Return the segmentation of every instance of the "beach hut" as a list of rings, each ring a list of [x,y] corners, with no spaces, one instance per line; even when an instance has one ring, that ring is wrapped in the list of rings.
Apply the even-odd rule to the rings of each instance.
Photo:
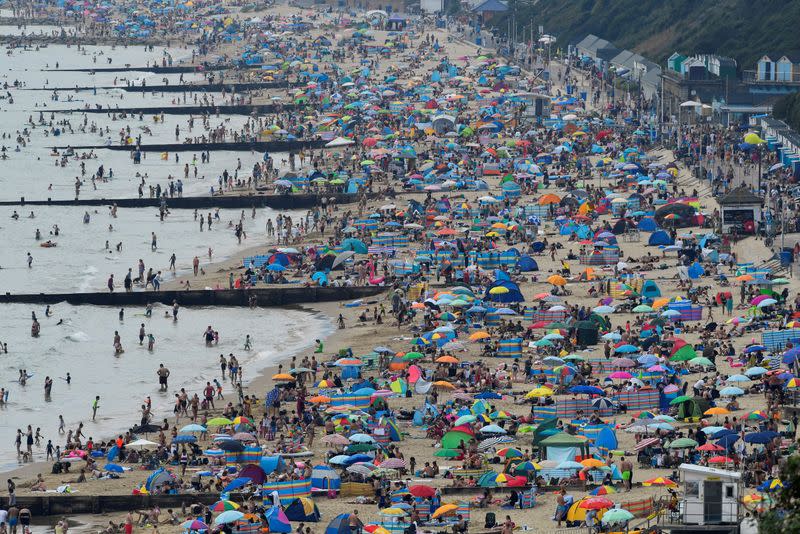
[[[740,496],[743,490],[740,472],[700,466],[693,464],[683,463],[678,468],[684,484],[683,504],[680,508],[683,514],[682,523],[686,525],[705,525],[738,524],[740,516]]]
[[[288,505],[285,510],[285,515],[290,521],[313,522],[318,522],[321,516],[317,506],[310,498],[297,498]]]
[[[670,236],[664,230],[660,230],[652,233],[648,241],[648,245],[653,246],[659,246],[663,245],[666,246],[674,244],[674,242]]]
[[[339,490],[341,487],[341,479],[338,473],[330,467],[326,465],[318,465],[313,467],[312,472],[312,486],[314,490]]]

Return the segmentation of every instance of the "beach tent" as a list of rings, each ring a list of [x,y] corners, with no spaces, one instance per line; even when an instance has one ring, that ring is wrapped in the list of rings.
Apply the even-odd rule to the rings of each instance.
[[[288,505],[285,510],[286,517],[291,521],[314,522],[318,522],[321,516],[318,508],[314,501],[308,498],[297,498]]]
[[[648,241],[648,245],[653,246],[665,245],[666,246],[674,244],[673,240],[670,237],[665,231],[661,230],[652,233]]]
[[[517,267],[521,272],[525,272],[538,271],[539,269],[537,262],[534,259],[527,255],[523,255],[518,259],[517,263]]]
[[[479,487],[490,488],[498,486],[496,479],[497,479],[497,473],[494,471],[489,471],[485,473],[478,479],[477,484]]]
[[[554,417],[552,418],[546,419],[539,424],[533,432],[532,446],[535,446],[548,437],[561,432],[557,429],[558,417]]]
[[[145,489],[151,493],[161,488],[162,485],[168,482],[177,481],[177,477],[170,471],[163,468],[159,468],[148,477],[145,483]]]
[[[705,273],[705,271],[701,264],[697,262],[695,262],[688,268],[687,272],[688,276],[692,279],[697,279]]]
[[[451,449],[458,448],[462,441],[467,445],[474,436],[471,434],[460,431],[452,431],[452,430],[443,435],[441,442],[442,448]]]
[[[598,325],[595,321],[588,320],[578,321],[571,326],[575,330],[578,344],[584,346],[597,344],[598,340]]]
[[[518,302],[524,301],[524,298],[517,284],[509,280],[498,280],[487,287],[484,298],[487,301],[507,303]],[[504,293],[492,294],[491,290],[496,287],[504,287],[509,290]]]
[[[605,425],[599,432],[595,441],[595,447],[603,452],[604,455],[607,455],[609,451],[617,449],[618,445],[618,440],[613,429]]]
[[[349,525],[349,521],[350,513],[344,513],[335,517],[328,525],[325,530],[325,534],[351,534],[351,530]]]
[[[288,518],[280,506],[274,505],[265,514],[270,533],[292,533],[292,528]]]
[[[327,490],[325,489],[339,490],[341,487],[341,480],[339,474],[333,469],[326,465],[318,465],[313,467],[312,472],[312,488]]]
[[[641,231],[652,232],[657,231],[658,227],[654,219],[648,216],[649,217],[644,217],[638,222],[637,228]]]
[[[268,474],[277,473],[282,473],[285,469],[285,465],[281,456],[277,455],[278,456],[266,456],[262,457],[259,464],[264,473]]]
[[[702,417],[704,412],[709,409],[710,404],[707,400],[700,397],[694,397],[678,404],[678,408],[677,419],[681,419],[686,420],[691,419],[698,420]]]
[[[661,293],[660,289],[654,280],[646,280],[643,284],[640,292],[641,296],[646,298],[653,299],[661,297]]]
[[[238,475],[238,477],[246,477],[251,479],[253,483],[258,484],[262,484],[266,478],[266,474],[264,470],[259,466],[254,464],[248,464],[242,469]]]
[[[542,457],[549,460],[553,460],[561,462],[574,460],[576,456],[587,456],[589,453],[589,444],[587,439],[583,436],[573,436],[562,432],[544,439],[539,444],[542,453]]]

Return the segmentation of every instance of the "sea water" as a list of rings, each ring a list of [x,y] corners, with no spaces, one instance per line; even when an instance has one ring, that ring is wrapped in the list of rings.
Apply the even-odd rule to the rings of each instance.
[[[8,354],[0,354],[0,386],[8,390],[8,403],[0,408],[0,470],[18,465],[12,441],[17,428],[40,427],[45,438],[63,446],[64,437],[57,435],[58,415],[62,413],[69,429],[84,421],[86,435],[98,439],[111,437],[139,422],[141,403],[149,394],[157,422],[170,413],[177,388],[199,393],[209,378],[219,376],[218,354],[235,353],[244,367],[245,382],[262,368],[305,348],[332,327],[326,318],[298,310],[222,308],[183,308],[177,322],[163,316],[170,309],[157,305],[151,318],[144,318],[144,309],[127,308],[121,323],[116,308],[56,304],[47,318],[42,305],[0,305],[0,340],[8,345]],[[75,46],[53,45],[39,49],[13,49],[0,56],[0,85],[7,83],[10,88],[0,90],[0,144],[8,157],[0,161],[0,200],[74,198],[74,180],[81,175],[80,161],[71,158],[63,168],[52,154],[52,146],[103,145],[109,137],[117,144],[118,132],[130,125],[132,137],[142,133],[143,143],[174,143],[176,126],[180,127],[179,139],[202,134],[198,117],[193,132],[188,132],[188,116],[167,116],[163,124],[149,116],[120,119],[110,114],[85,114],[90,125],[94,122],[99,131],[80,133],[84,113],[61,114],[54,111],[92,106],[171,106],[182,94],[127,93],[117,88],[92,91],[59,91],[55,101],[52,92],[31,89],[82,86],[99,87],[146,81],[147,85],[177,84],[180,74],[156,75],[145,72],[103,73],[49,72],[45,69],[96,68],[118,65],[160,62],[164,50],[145,51],[143,47],[89,46],[79,52]],[[19,292],[104,291],[110,273],[120,286],[129,267],[136,277],[139,258],[169,281],[169,256],[175,253],[179,275],[188,273],[195,255],[206,265],[210,247],[215,262],[249,246],[267,243],[264,223],[278,214],[271,210],[245,211],[243,222],[248,238],[239,244],[229,224],[240,221],[240,210],[221,210],[211,229],[201,232],[192,210],[174,210],[161,222],[156,208],[119,209],[115,218],[107,207],[0,207],[0,291]],[[133,165],[128,151],[95,150],[96,158],[87,159],[81,198],[134,198],[143,175],[152,186],[183,178],[184,164],[190,162],[190,178],[184,181],[184,196],[206,195],[224,169],[244,177],[263,154],[248,152],[214,152],[208,165],[197,163],[198,177],[194,178],[193,152],[167,155],[149,153],[140,165]],[[211,116],[211,125],[239,129],[246,119],[242,116]],[[161,362],[171,370],[169,392],[160,393],[155,372]],[[140,323],[156,337],[153,353],[137,344]],[[219,346],[206,347],[201,336],[209,324],[221,333]],[[40,111],[47,122],[70,119],[75,134],[65,133],[63,125],[39,126]],[[89,178],[101,164],[114,178],[91,185]],[[31,313],[35,312],[42,327],[40,338],[30,337]],[[120,332],[125,353],[115,356],[112,344],[115,329]],[[91,423],[91,404],[96,394],[101,396],[97,422]],[[55,379],[51,399],[44,400],[44,376]],[[192,55],[188,49],[170,49],[175,63]],[[15,139],[27,127],[31,141],[23,146]],[[32,376],[24,387],[17,382],[20,368]],[[253,336],[253,351],[243,351],[245,335]],[[51,238],[58,246],[42,249],[40,242]],[[226,400],[236,400],[229,384],[225,386]],[[44,448],[35,448],[35,460],[44,459]],[[200,74],[185,74],[183,79],[200,81]],[[151,232],[157,235],[157,249],[151,250]],[[27,252],[34,257],[32,268],[27,268]],[[43,236],[39,242],[33,237],[38,228]],[[27,29],[48,33],[50,27]],[[271,154],[278,164],[285,155]],[[187,104],[193,104],[192,93],[187,93]],[[62,380],[69,371],[73,383]],[[53,134],[52,127],[63,130],[59,136]],[[58,224],[59,236],[50,235]],[[211,95],[220,103],[223,95]],[[89,223],[82,222],[88,211]]]
[[[253,378],[259,370],[305,348],[332,329],[326,318],[300,310],[282,309],[181,308],[175,322],[169,306],[156,305],[150,318],[145,317],[144,308],[126,308],[123,321],[119,321],[118,308],[61,304],[52,306],[53,315],[45,318],[43,305],[2,305],[2,342],[8,344],[8,354],[1,354],[0,386],[8,390],[8,402],[0,407],[0,435],[4,438],[0,450],[0,469],[14,468],[18,463],[13,444],[15,430],[40,427],[44,440],[41,448],[34,448],[34,460],[44,460],[44,446],[49,438],[63,447],[64,436],[58,436],[58,416],[63,414],[68,430],[84,422],[84,434],[98,439],[112,437],[140,423],[140,408],[147,396],[151,397],[155,423],[172,414],[175,393],[183,386],[191,394],[201,394],[206,382],[215,378],[223,382],[225,402],[237,403],[237,395],[230,382],[222,380],[218,355],[233,353],[242,364],[245,383]],[[168,391],[160,393],[156,371],[162,362],[170,371]],[[147,339],[140,347],[137,333],[143,322],[147,332],[155,335],[155,349],[147,351]],[[208,325],[220,333],[219,345],[206,347],[203,334]],[[41,324],[40,337],[30,337],[31,312],[35,312]],[[96,423],[91,421],[91,407],[96,394],[101,397]],[[113,340],[115,330],[119,332],[124,352],[115,356]],[[46,375],[54,380],[51,397],[45,400],[44,383]],[[18,381],[20,369],[25,369],[30,377],[24,387]],[[249,334],[253,342],[252,350],[244,351],[245,336]],[[68,372],[72,378],[69,385],[65,379]]]

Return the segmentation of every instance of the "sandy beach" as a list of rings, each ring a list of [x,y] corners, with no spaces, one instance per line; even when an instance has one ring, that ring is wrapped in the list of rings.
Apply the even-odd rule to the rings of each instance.
[[[506,145],[525,154],[518,159],[525,160],[537,156],[527,151],[526,144],[514,144],[526,136],[517,123],[518,116],[500,111],[506,95],[514,91],[505,87],[501,90],[488,89],[490,82],[479,86],[487,88],[482,98],[465,99],[466,102],[441,111],[467,115],[474,125],[488,123],[482,119],[488,117],[498,120],[502,117],[507,129],[491,138],[464,141],[477,143],[459,156],[458,150],[444,148],[446,137],[416,132],[403,141],[449,169],[459,169],[459,160],[481,163],[472,167],[463,166],[458,180],[472,178],[486,181],[487,188],[442,190],[401,191],[399,176],[377,169],[377,162],[360,165],[359,162],[373,154],[362,141],[383,129],[369,122],[380,116],[377,111],[367,119],[363,129],[350,131],[358,142],[340,148],[330,147],[304,155],[306,163],[296,173],[311,175],[315,169],[355,174],[365,169],[373,192],[392,190],[391,196],[380,193],[369,199],[359,195],[352,204],[329,206],[327,227],[323,232],[315,221],[313,228],[307,222],[315,217],[308,213],[294,213],[294,225],[303,221],[291,237],[279,244],[274,236],[265,236],[262,229],[252,231],[246,245],[232,252],[225,261],[202,261],[202,273],[166,278],[161,289],[227,289],[231,279],[250,280],[251,273],[244,277],[246,259],[280,252],[280,249],[290,247],[300,252],[289,254],[300,259],[285,269],[276,269],[288,284],[320,285],[319,279],[314,279],[319,259],[306,251],[314,250],[314,254],[340,254],[343,251],[331,252],[346,239],[378,237],[363,229],[358,234],[344,234],[344,227],[379,213],[378,220],[426,222],[431,232],[408,232],[408,245],[396,250],[394,259],[414,264],[417,251],[433,248],[432,245],[448,235],[441,233],[442,229],[467,229],[464,241],[472,239],[486,245],[485,252],[516,245],[527,256],[531,242],[547,243],[544,249],[530,255],[538,265],[538,271],[508,273],[508,268],[499,268],[524,298],[513,303],[517,310],[511,312],[510,323],[470,329],[459,321],[466,317],[466,309],[449,308],[447,303],[435,304],[444,294],[453,297],[452,288],[470,286],[464,280],[447,282],[452,273],[438,272],[435,265],[411,285],[394,276],[380,277],[382,272],[389,273],[389,259],[378,253],[370,260],[371,274],[356,263],[347,263],[348,272],[333,270],[323,273],[330,284],[360,284],[379,279],[386,292],[365,302],[312,303],[301,307],[330,324],[330,334],[321,339],[324,348],[318,351],[315,338],[303,335],[303,348],[281,355],[280,360],[253,372],[248,368],[242,380],[242,394],[247,397],[252,413],[252,432],[257,435],[262,418],[270,406],[265,406],[265,399],[277,386],[284,388],[287,380],[294,382],[304,370],[287,379],[278,375],[300,366],[300,362],[313,356],[320,364],[320,373],[341,374],[343,365],[333,366],[340,358],[363,358],[375,355],[376,347],[383,346],[393,350],[375,365],[363,365],[359,382],[370,379],[384,392],[399,380],[409,381],[408,360],[400,369],[379,362],[395,362],[418,347],[422,352],[414,366],[429,371],[427,381],[434,382],[436,379],[447,384],[433,387],[428,392],[409,395],[390,389],[384,399],[403,440],[391,442],[395,447],[390,456],[381,452],[383,459],[400,458],[406,466],[412,461],[419,470],[427,463],[436,461],[442,473],[430,479],[404,469],[392,472],[386,478],[391,482],[404,482],[407,486],[421,485],[442,489],[454,487],[454,480],[441,475],[449,470],[458,471],[463,461],[434,455],[443,449],[440,437],[428,437],[428,424],[438,423],[440,419],[426,420],[425,424],[394,416],[422,410],[427,402],[450,414],[440,418],[449,431],[462,412],[472,415],[477,394],[494,390],[500,397],[488,401],[488,409],[474,415],[486,414],[467,423],[473,432],[488,424],[514,425],[516,437],[506,445],[519,450],[525,461],[541,461],[539,445],[535,453],[532,441],[535,425],[543,422],[541,419],[534,421],[527,418],[532,414],[529,391],[545,384],[555,390],[545,395],[557,401],[568,401],[584,397],[569,390],[570,386],[546,373],[552,371],[553,365],[545,363],[548,357],[560,360],[565,368],[563,357],[577,355],[577,361],[597,362],[604,359],[604,338],[593,344],[573,343],[567,328],[545,328],[544,325],[535,328],[521,309],[522,305],[545,311],[549,305],[542,294],[559,296],[552,302],[569,306],[569,314],[564,314],[564,322],[576,318],[579,310],[588,312],[602,305],[602,299],[610,294],[599,289],[604,282],[622,284],[626,280],[654,280],[662,297],[671,302],[689,299],[690,287],[681,269],[686,266],[674,251],[647,245],[648,234],[643,231],[612,235],[616,246],[604,245],[618,251],[618,262],[593,267],[593,272],[577,258],[602,246],[592,242],[602,229],[608,231],[621,217],[611,211],[611,199],[602,213],[591,197],[579,197],[575,190],[591,191],[598,198],[615,193],[617,199],[645,188],[627,180],[621,171],[618,182],[607,175],[615,171],[610,154],[621,155],[623,146],[634,146],[638,159],[635,166],[643,176],[669,170],[669,192],[667,187],[648,193],[650,203],[638,209],[656,210],[653,198],[687,198],[696,212],[710,217],[723,208],[717,202],[719,198],[706,194],[706,185],[693,177],[683,161],[676,160],[672,150],[662,145],[634,144],[633,126],[621,120],[609,129],[612,141],[604,146],[605,154],[587,151],[592,142],[582,144],[579,137],[542,128],[528,137],[546,150],[569,143],[580,156],[564,157],[562,162],[541,163],[542,168],[554,177],[574,173],[574,178],[526,186],[502,214],[496,208],[486,208],[484,199],[491,193],[504,191],[505,175],[526,174],[517,168],[503,167],[503,171],[472,176],[506,159],[497,155],[497,150]],[[662,319],[658,335],[662,341],[672,342],[679,336],[690,347],[701,347],[713,340],[721,343],[713,366],[675,362],[667,350],[655,357],[664,366],[675,365],[677,383],[688,384],[688,396],[703,377],[706,383],[701,390],[716,388],[715,378],[722,387],[728,377],[742,373],[742,357],[747,347],[762,342],[759,330],[744,332],[745,315],[747,324],[758,319],[752,316],[750,304],[739,304],[738,264],[764,265],[774,254],[763,240],[753,235],[731,243],[727,252],[736,260],[726,264],[707,262],[704,276],[692,279],[693,285],[702,287],[706,299],[694,301],[695,307],[701,308],[702,320],[686,320],[676,330],[675,323]],[[654,432],[629,432],[627,429],[639,420],[666,414],[659,408],[614,410],[599,418],[604,425],[613,430],[618,442],[613,451],[602,455],[598,450],[590,456],[604,464],[610,474],[612,467],[619,471],[626,457],[633,464],[632,489],[625,490],[622,478],[612,480],[615,489],[609,496],[618,507],[654,500],[645,514],[637,514],[628,526],[644,526],[649,515],[654,524],[658,520],[658,508],[669,500],[669,493],[663,485],[642,486],[642,481],[663,477],[672,478],[676,473],[676,465],[660,468],[638,463],[636,446],[644,434],[657,435],[666,442],[685,437],[691,432],[700,433],[700,422],[672,417],[665,423],[669,430]],[[419,27],[419,32],[393,31],[379,27],[369,29],[371,41],[399,43],[399,33],[404,41],[404,52],[393,51],[368,63],[376,85],[384,83],[391,75],[418,87],[425,86],[432,72],[447,72],[446,66],[437,70],[446,58],[454,66],[460,61],[460,68],[453,71],[466,73],[466,68],[477,64],[486,66],[477,56],[492,54],[486,47],[479,48],[457,36],[454,27],[450,31],[428,25]],[[78,470],[84,463],[75,462],[70,473],[50,473],[53,462],[36,461],[6,474],[16,485],[17,498],[50,494],[32,490],[40,474],[47,492],[69,483],[76,496],[128,495],[141,489],[153,470],[133,462],[131,465],[122,464],[127,469],[118,478],[98,478],[87,473],[87,481],[77,482]],[[526,509],[500,507],[508,492],[501,482],[486,507],[477,507],[486,488],[475,487],[441,495],[441,503],[471,503],[470,531],[482,532],[487,511],[496,514],[499,524],[509,515],[517,531],[557,532],[555,519],[561,485],[546,483],[536,497],[536,505]],[[321,38],[330,39],[330,48],[337,48],[337,41],[345,43],[343,32],[331,15],[321,10],[298,9],[284,5],[240,15],[243,18],[270,16],[287,23],[290,20],[308,20],[308,28],[297,34],[300,40],[319,44]],[[603,328],[600,334],[619,331],[621,336],[637,345],[633,355],[615,352],[613,358],[636,357],[650,352],[640,348],[637,335],[663,309],[633,312],[634,305],[646,305],[632,296],[627,308],[626,296],[616,298],[612,305],[620,307],[605,315],[611,321],[611,328]],[[365,504],[353,496],[317,494],[312,501],[319,507],[321,521],[315,523],[303,523],[313,534],[324,533],[329,522],[341,514],[357,512],[364,524],[376,524],[381,521],[380,508],[374,501]],[[761,392],[749,392],[734,396],[739,406],[728,413],[703,417],[707,426],[738,416],[742,433],[758,430],[759,421],[745,420],[753,412],[764,409],[781,431],[787,431],[779,403]],[[571,108],[562,108],[562,117],[568,113],[579,113],[582,119],[563,120],[566,123],[583,122],[581,131],[595,137],[602,126],[598,126],[600,118],[609,114],[610,101],[604,93]],[[639,386],[625,379],[606,380],[607,371],[589,368],[584,380],[604,390],[600,397],[618,395],[620,392],[654,391],[657,384],[666,385],[667,373],[663,378],[648,378],[648,385]],[[513,207],[543,205],[539,202],[547,194],[556,194],[556,208],[563,206],[570,210],[562,219],[543,215],[537,224],[512,224]],[[313,445],[309,445],[307,433],[302,449],[310,454],[297,459],[312,467],[329,462],[333,448],[322,441],[326,433],[324,425],[310,424],[315,434]],[[118,525],[126,521],[125,512],[77,515],[67,518],[77,531],[98,532],[107,527],[110,520]],[[349,53],[337,60],[324,63],[321,70],[333,78],[367,67],[355,52],[360,44],[342,44],[341,48]],[[497,350],[493,341],[507,340],[512,336],[507,331],[517,322],[526,337],[520,342],[520,354],[515,358],[486,357],[486,351]],[[581,238],[575,234],[561,232],[564,223],[580,223],[569,203],[560,203],[563,198],[586,198],[594,206],[582,213],[584,222],[593,230]],[[473,279],[475,291],[469,305],[492,304],[490,287],[496,287],[494,276],[500,276],[493,268]],[[555,98],[566,96],[567,70],[563,61],[548,66],[552,81],[542,88]],[[221,470],[218,456],[210,456],[210,464],[188,466],[185,475],[178,476],[186,504],[191,504],[193,491],[189,486],[194,474],[212,469]],[[437,346],[436,339],[416,343],[426,333],[432,333],[434,328],[455,326],[459,329],[456,348],[445,349]],[[307,396],[343,395],[356,380],[345,380],[343,386],[319,386],[307,376],[304,384]],[[217,403],[216,409],[201,409],[198,420],[221,417],[226,402],[241,408],[237,402],[235,386],[231,386],[222,375],[226,402]],[[695,246],[695,236],[713,232],[714,228],[698,228],[697,225],[672,225],[671,231],[688,246]],[[409,201],[419,202],[432,209],[438,198],[447,198],[452,209],[439,211],[441,219],[424,211],[416,218],[403,218],[411,214],[413,205]],[[457,92],[482,94],[465,76],[457,83],[454,81],[437,94],[445,99]],[[167,443],[171,434],[192,421],[182,416],[179,420],[167,413],[152,413],[152,421],[157,423],[167,416],[168,427],[163,433]],[[590,73],[571,69],[569,76],[574,77],[576,92],[590,92],[596,87]],[[506,444],[486,449],[485,469],[502,470],[509,458],[501,458],[494,452]],[[636,117],[637,103],[632,95],[616,104],[614,116]],[[566,490],[577,502],[598,485],[573,480]],[[732,314],[726,314],[722,305],[705,306],[720,292],[730,292],[736,303]],[[409,311],[417,310],[400,324],[392,309],[398,305],[394,298],[401,290]],[[267,102],[278,96],[291,101],[296,96],[293,89],[254,96],[253,102]],[[155,528],[136,524],[135,531],[185,532],[179,524],[163,524]],[[283,333],[265,324],[264,331],[254,334],[256,351],[261,338],[280,339]],[[222,56],[236,57],[244,47],[242,43],[229,43],[215,51]],[[774,286],[779,293],[786,287],[791,299],[800,291],[800,282],[788,276],[784,285]],[[313,409],[321,419],[341,418],[325,401]],[[201,451],[216,450],[219,441],[206,434],[196,441]],[[561,419],[564,429],[574,420],[576,429],[586,426],[591,413]],[[453,215],[458,205],[485,208],[476,215],[457,218]],[[60,516],[36,517],[34,523],[49,531],[61,520]],[[483,382],[475,382],[475,375],[461,381],[455,373],[479,369],[483,371]],[[481,234],[496,226],[488,227],[489,222],[502,224],[502,235],[486,240]],[[258,437],[266,457],[274,454],[275,441]],[[785,327],[782,316],[771,316],[767,325],[771,330]],[[542,375],[528,374],[518,370],[529,359]],[[529,79],[537,83],[532,72],[523,70],[513,77],[515,83]],[[296,424],[281,429],[282,432],[308,432],[308,426]],[[490,342],[469,341],[471,334],[484,330]],[[344,125],[336,122],[346,111],[336,109],[336,117],[328,117],[345,136]],[[291,413],[295,408],[294,393],[280,407]],[[575,168],[577,158],[590,169],[579,177]],[[556,344],[536,345],[549,334],[556,334]],[[448,355],[456,359],[456,363],[442,364],[435,359]],[[193,517],[187,510],[176,510],[181,521]],[[739,323],[729,323],[727,320],[742,316],[742,330],[733,330]],[[421,530],[441,531],[441,525],[420,525]],[[342,87],[334,88],[319,97],[319,104]],[[705,326],[712,321],[718,323],[711,338]],[[744,460],[732,448],[719,454],[737,455],[736,464]],[[469,72],[475,78],[495,75],[483,74],[476,68]],[[553,276],[565,275],[564,284],[550,282]],[[722,356],[725,343],[732,347],[733,355]],[[158,431],[139,436],[158,441]],[[404,150],[387,141],[385,151]],[[241,504],[262,506],[260,497]],[[242,311],[257,316],[265,310],[258,308]],[[95,435],[96,440],[111,440],[115,435]],[[258,285],[279,288],[282,286],[259,280]],[[760,384],[762,375],[754,375],[751,386]],[[234,425],[218,425],[232,435]],[[175,473],[181,466],[168,462],[167,465]],[[530,435],[519,430],[521,425],[530,426]],[[98,458],[98,472],[100,475],[105,459]],[[322,113],[308,122],[324,122]],[[7,446],[11,446],[13,430],[9,429]],[[338,427],[337,432],[347,432],[349,424]],[[512,227],[530,226],[532,233]],[[511,301],[494,302],[499,309]],[[725,406],[724,399],[715,399],[717,406]],[[454,319],[442,319],[441,314],[449,313]],[[345,324],[343,328],[336,325],[340,316]],[[413,74],[419,73],[420,81],[411,80]],[[696,189],[705,193],[696,196],[690,192]],[[424,305],[429,298],[437,307]],[[284,175],[288,165],[279,163]],[[625,344],[615,342],[613,351]],[[316,252],[329,245],[329,252]],[[733,470],[733,465],[716,466]],[[456,135],[450,137],[450,142],[456,144]],[[640,377],[646,369],[636,369]],[[195,347],[187,346],[186,351],[194,351]],[[352,419],[359,422],[360,412]],[[647,171],[647,163],[656,171]],[[191,308],[180,313],[192,314]],[[663,228],[670,232],[668,221]],[[744,473],[745,464],[737,468]],[[254,43],[257,33],[250,34]],[[643,367],[632,361],[632,367]],[[161,510],[162,521],[167,510]],[[434,40],[438,48],[432,52]],[[506,83],[502,77],[494,81]],[[139,414],[131,414],[134,422]],[[366,421],[375,415],[363,416]],[[346,30],[352,36],[353,27]],[[203,395],[203,391],[188,391]],[[503,417],[488,414],[508,414]],[[410,174],[418,171],[409,167]]]

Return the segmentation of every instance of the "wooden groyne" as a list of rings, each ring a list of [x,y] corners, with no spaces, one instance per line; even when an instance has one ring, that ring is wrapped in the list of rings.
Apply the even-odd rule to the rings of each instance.
[[[239,68],[260,68],[260,65],[247,65],[239,66],[234,64],[222,63],[207,63],[203,64],[172,65],[166,66],[153,65],[151,66],[131,66],[127,64],[123,66],[67,69],[41,69],[45,72],[75,72],[98,73],[133,72],[145,72],[159,74],[170,74],[187,73],[206,72],[222,70],[227,70]]]
[[[158,506],[163,510],[172,509],[179,511],[194,504],[210,505],[219,500],[219,493],[189,493],[174,495],[170,494],[116,495],[103,494],[99,495],[64,494],[25,495],[17,497],[17,507],[22,508],[28,508],[34,517],[57,515],[69,516],[80,514],[97,514],[111,512],[127,512],[131,510],[143,510]],[[5,509],[9,508],[8,497],[0,497],[0,505]]]
[[[285,89],[303,84],[284,81],[277,82],[229,82],[198,84],[145,85],[121,85],[99,86],[51,87],[26,88],[24,90],[58,92],[74,92],[117,89],[125,92],[142,93],[162,93],[219,92],[238,93],[248,91],[270,89]]]
[[[133,151],[149,152],[226,151],[288,152],[303,149],[323,148],[327,142],[323,140],[290,140],[288,141],[251,141],[229,142],[181,143],[168,143],[133,145],[121,145],[117,144],[101,145],[68,146],[52,147],[60,150],[98,150],[103,149],[132,152]]]
[[[53,304],[64,302],[72,305],[125,306],[136,306],[143,307],[148,304],[159,303],[170,305],[176,302],[182,306],[206,307],[210,306],[247,307],[251,306],[251,298],[255,297],[255,305],[259,307],[272,307],[334,301],[350,301],[373,297],[385,291],[386,287],[376,286],[354,287],[307,287],[289,284],[251,288],[246,290],[179,290],[157,291],[73,293],[60,293],[0,294],[0,303]]]
[[[278,210],[307,209],[320,205],[323,197],[334,204],[345,204],[357,201],[356,195],[342,193],[320,194],[293,194],[236,194],[190,197],[177,197],[167,198],[163,201],[169,209],[201,209],[210,208],[237,209],[262,208],[266,207]],[[0,206],[108,206],[115,205],[121,208],[155,208],[161,206],[163,200],[156,198],[122,198],[112,199],[102,198],[29,200],[23,197],[16,201],[0,201]]]
[[[283,111],[293,111],[299,107],[294,104],[287,104],[279,106],[274,104],[243,104],[241,105],[193,106],[184,106],[138,107],[93,107],[57,110],[50,110],[50,112],[61,113],[83,113],[98,114],[123,113],[130,114],[159,115],[163,113],[167,115],[238,115],[269,114],[276,113],[279,107]]]

